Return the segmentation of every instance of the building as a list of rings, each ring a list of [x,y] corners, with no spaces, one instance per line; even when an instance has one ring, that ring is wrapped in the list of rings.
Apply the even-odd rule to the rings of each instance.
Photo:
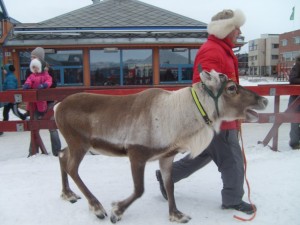
[[[248,47],[249,45],[248,61],[249,73],[250,75],[267,76],[273,75],[277,74],[277,68],[279,53],[279,34],[262,34],[261,38],[249,41]]]
[[[292,67],[295,62],[295,58],[300,55],[300,30],[296,30],[294,31],[288,32],[281,34],[267,34],[261,35],[261,38],[249,41],[249,53],[248,58],[249,74],[252,75],[267,76],[272,75],[280,77],[287,79],[290,71]]]
[[[16,22],[6,37],[2,45],[2,49],[4,57],[3,61],[13,63],[16,67],[16,73],[20,80],[24,80],[30,59],[30,53],[37,45],[46,49],[46,60],[54,70],[54,74],[60,86],[136,85],[155,85],[167,83],[191,83],[193,60],[199,47],[207,40],[207,24],[145,3],[135,0],[107,0],[101,1],[93,0],[90,5],[39,23],[27,24]],[[239,47],[245,42],[240,38]]]
[[[285,33],[279,35],[279,55],[278,66],[278,70],[280,74],[289,74],[290,71],[295,62],[295,58],[300,55],[300,29],[298,30],[297,30]]]

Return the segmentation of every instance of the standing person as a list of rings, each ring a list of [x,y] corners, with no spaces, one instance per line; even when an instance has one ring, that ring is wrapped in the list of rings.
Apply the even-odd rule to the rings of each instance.
[[[31,62],[35,60],[40,60],[38,61],[42,62],[42,69],[41,67],[42,73],[43,73],[50,77],[52,81],[50,85],[46,88],[50,87],[51,88],[55,88],[57,84],[56,80],[51,76],[53,74],[49,74],[48,71],[50,71],[49,64],[48,66],[44,60],[45,54],[45,53],[44,49],[41,47],[36,47],[31,53]],[[58,156],[58,154],[61,149],[61,143],[57,129],[49,129],[50,135],[51,144],[52,152],[54,156]],[[50,101],[52,102],[46,102],[46,106],[47,108],[51,108],[53,106],[54,102]],[[32,151],[31,146],[30,144],[29,155],[30,156],[32,155]],[[51,120],[54,120],[54,117],[52,117]],[[37,114],[34,115],[37,116]]]
[[[221,125],[221,132],[215,135],[211,143],[206,150],[196,157],[192,158],[188,155],[180,160],[173,163],[172,172],[172,178],[175,183],[189,176],[213,160],[217,166],[223,182],[223,188],[221,192],[222,200],[221,209],[234,209],[249,214],[255,213],[256,207],[243,201],[242,198],[244,194],[244,164],[241,149],[238,138],[238,132],[239,126],[238,121],[223,121]],[[200,81],[199,68],[208,71],[214,70],[220,73],[226,74],[228,78],[238,82],[238,62],[233,50],[238,37],[241,33],[240,27],[245,23],[245,17],[242,11],[238,10],[223,10],[212,17],[211,21],[208,25],[208,37],[207,42],[202,45],[198,51],[194,62],[193,83]],[[158,169],[155,174],[159,182],[161,191],[164,197],[167,198],[162,178],[162,175]]]
[[[295,149],[300,149],[300,132],[299,123],[291,123],[291,127],[290,132],[289,134],[290,138],[289,144],[292,149],[297,150]],[[300,84],[300,54],[296,59],[295,64],[292,69],[289,76],[289,80],[290,84]],[[291,96],[290,96],[288,105],[289,105],[299,96],[293,95]],[[300,105],[296,107],[296,112],[300,112]]]
[[[49,129],[50,135],[51,144],[52,152],[54,156],[58,156],[59,151],[61,150],[61,143],[57,129]],[[31,60],[35,59],[36,58],[41,60],[44,61],[45,55],[45,50],[41,47],[36,47],[31,53]],[[55,79],[53,71],[51,67],[45,62],[45,64],[44,71],[48,72],[48,73],[52,78],[52,85],[49,87],[52,88],[56,88],[57,86],[57,80]],[[54,102],[52,101],[48,101],[47,104],[48,108],[52,108],[54,104]],[[54,120],[54,115],[52,118],[51,116],[51,120]]]
[[[14,73],[15,69],[15,67],[11,64],[6,64],[2,69],[5,76],[4,82],[3,85],[3,91],[10,90],[14,90],[18,89],[18,82],[16,77]],[[4,103],[3,116],[3,121],[8,121],[9,119],[9,113],[11,109],[15,115],[23,120],[27,119],[26,118],[26,116],[19,111],[17,103]]]
[[[58,130],[56,129],[49,129],[50,135],[51,144],[52,152],[54,156],[58,156],[58,154],[61,149],[61,142],[59,136]],[[50,88],[56,88],[57,86],[57,81],[55,77],[54,76],[53,70],[47,63],[46,66],[45,71],[48,71],[50,76],[52,77],[52,86],[51,84]],[[49,101],[47,102],[48,108],[53,108],[53,107],[55,103],[54,101]],[[53,117],[52,115],[51,120],[54,120],[54,116]]]
[[[52,78],[48,73],[43,70],[44,66],[44,62],[38,59],[32,59],[30,63],[30,69],[32,73],[29,76],[26,80],[23,86],[23,89],[44,89],[49,88],[52,84]],[[34,110],[38,113],[36,114],[38,117],[44,114],[45,113],[47,109],[47,102],[45,101],[39,101],[34,103]],[[28,110],[28,105],[27,108]]]

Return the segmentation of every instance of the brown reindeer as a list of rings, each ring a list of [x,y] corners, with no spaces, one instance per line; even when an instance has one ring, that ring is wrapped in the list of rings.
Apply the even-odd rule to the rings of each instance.
[[[188,222],[191,218],[177,209],[174,197],[174,186],[171,180],[171,170],[173,159],[178,152],[190,152],[193,157],[201,153],[209,144],[213,138],[214,132],[218,131],[222,120],[244,119],[246,117],[256,117],[251,109],[265,109],[268,100],[251,91],[244,88],[229,79],[224,75],[211,71],[211,73],[205,72],[201,74],[202,83],[196,83],[191,87],[183,88],[177,91],[170,91],[154,88],[132,95],[120,96],[80,93],[69,96],[58,105],[55,111],[55,117],[57,125],[68,145],[59,155],[62,179],[62,197],[73,203],[80,198],[69,188],[68,175],[72,178],[87,199],[91,210],[102,220],[108,215],[102,205],[90,191],[81,179],[78,173],[80,163],[87,152],[92,149],[102,154],[112,156],[128,156],[131,163],[131,170],[134,183],[134,192],[124,200],[113,203],[110,218],[113,223],[120,220],[124,212],[137,198],[141,197],[144,191],[144,171],[146,162],[152,160],[159,160],[159,164],[168,197],[169,209],[169,220],[180,222]]]

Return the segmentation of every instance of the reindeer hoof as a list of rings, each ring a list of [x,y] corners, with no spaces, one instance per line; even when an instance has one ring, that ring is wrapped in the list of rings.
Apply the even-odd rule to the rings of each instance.
[[[71,191],[67,191],[69,192],[62,192],[61,197],[61,198],[70,202],[73,203],[77,202],[78,199],[81,199],[81,197],[77,195],[73,192]]]
[[[120,210],[118,206],[118,203],[117,202],[113,202],[112,205],[111,215],[110,219],[112,223],[115,223],[121,220],[123,214]]]
[[[105,211],[104,213],[98,214],[96,214],[97,218],[102,219],[104,219],[107,215]]]
[[[175,211],[177,212],[172,212],[174,213],[170,214],[169,219],[171,222],[186,223],[190,221],[188,220],[191,220],[191,217],[180,212],[181,211]]]
[[[114,224],[120,220],[121,220],[121,217],[120,217],[116,215],[111,215],[110,219],[113,224],[114,222]]]
[[[98,217],[96,218],[103,219],[108,216],[107,215],[107,214],[105,210],[101,204],[96,199],[96,201],[92,203],[94,204],[90,204],[90,207],[89,207],[92,212]]]

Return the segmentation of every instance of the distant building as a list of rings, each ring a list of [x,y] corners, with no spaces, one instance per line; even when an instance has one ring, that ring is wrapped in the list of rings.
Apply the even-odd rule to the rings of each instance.
[[[248,67],[248,53],[241,53],[243,54],[238,53],[236,54],[238,61],[238,66],[239,74],[240,76],[247,75],[249,74]]]
[[[248,59],[249,73],[251,75],[258,75],[262,76],[275,75],[287,79],[289,73],[295,61],[295,59],[300,53],[300,30],[296,30],[294,31],[288,32],[281,34],[265,34],[261,35],[261,38],[249,41],[248,45],[249,47]]]
[[[279,35],[279,52],[278,69],[279,73],[284,74],[285,73],[289,74],[290,71],[292,67],[295,62],[295,58],[300,55],[300,29],[298,30],[297,30],[285,33]]]
[[[249,41],[248,47],[249,46],[248,60],[249,74],[251,75],[268,76],[277,74],[277,68],[279,53],[279,34],[262,34],[261,38]]]

